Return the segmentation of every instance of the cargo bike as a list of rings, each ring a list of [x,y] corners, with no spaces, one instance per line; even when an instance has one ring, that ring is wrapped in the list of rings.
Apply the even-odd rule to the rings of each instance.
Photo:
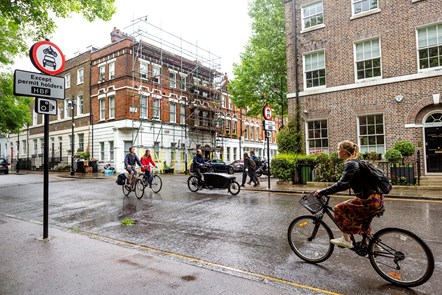
[[[198,182],[198,178],[196,174],[192,174],[188,179],[187,182],[189,190],[193,192],[197,192],[199,190],[206,189],[210,190],[215,189],[227,189],[228,192],[233,195],[237,195],[240,191],[240,185],[236,180],[235,176],[224,173],[213,173],[207,172],[209,173],[203,173],[203,181],[199,186]]]

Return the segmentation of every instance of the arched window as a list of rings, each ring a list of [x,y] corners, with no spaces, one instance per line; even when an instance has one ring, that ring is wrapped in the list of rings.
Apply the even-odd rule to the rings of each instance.
[[[442,123],[442,113],[434,113],[430,115],[429,114],[428,118],[427,118],[425,123]]]

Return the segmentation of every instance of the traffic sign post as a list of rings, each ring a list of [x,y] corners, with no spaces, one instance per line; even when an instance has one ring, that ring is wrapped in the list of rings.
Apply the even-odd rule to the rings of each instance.
[[[49,115],[57,115],[57,103],[54,99],[65,99],[65,83],[64,78],[52,76],[62,72],[65,65],[65,58],[58,46],[48,40],[35,43],[30,49],[29,53],[32,64],[39,70],[47,75],[19,70],[15,70],[14,75],[14,95],[36,97],[35,102],[35,111],[40,114],[44,114],[44,160],[43,205],[43,239],[48,239],[49,189]]]
[[[271,121],[272,119],[272,110],[270,106],[266,105],[267,106],[264,106],[262,111],[263,113],[264,120],[263,122],[263,126],[265,130],[265,134],[267,142],[267,151],[268,167],[269,171],[268,176],[268,189],[270,189],[270,159],[269,144],[271,135],[271,131],[269,130],[276,130],[276,127],[273,121]]]

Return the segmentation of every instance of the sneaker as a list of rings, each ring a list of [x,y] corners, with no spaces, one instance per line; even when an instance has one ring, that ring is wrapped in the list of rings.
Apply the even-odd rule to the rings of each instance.
[[[259,186],[260,184],[259,183],[255,183],[254,186],[255,187]]]
[[[351,241],[347,241],[342,237],[338,238],[329,240],[331,241],[329,242],[337,246],[350,249],[353,248],[352,242]]]
[[[249,185],[251,185],[251,181],[250,181],[246,183]]]

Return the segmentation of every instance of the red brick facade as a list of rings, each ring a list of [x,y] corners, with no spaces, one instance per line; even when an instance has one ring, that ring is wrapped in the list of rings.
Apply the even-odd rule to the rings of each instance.
[[[329,151],[335,151],[337,143],[346,138],[360,144],[359,116],[368,115],[383,115],[384,151],[391,148],[397,140],[408,140],[414,143],[424,157],[433,152],[427,149],[425,134],[427,127],[436,128],[442,127],[442,122],[425,123],[424,120],[432,114],[442,114],[442,102],[432,97],[442,93],[442,65],[424,69],[420,69],[418,50],[418,29],[442,24],[442,7],[439,0],[416,1],[406,0],[378,1],[376,7],[362,13],[353,14],[353,1],[339,1],[325,0],[321,1],[300,0],[286,2],[286,25],[289,113],[294,115],[296,102],[296,89],[294,47],[294,35],[297,41],[298,59],[297,57],[300,108],[305,122],[320,120],[327,120]],[[381,75],[370,79],[358,79],[356,72],[356,45],[367,40],[379,40]],[[323,52],[325,57],[325,85],[307,88],[305,82],[305,57],[313,52]],[[322,3],[323,24],[306,29],[302,27],[306,8],[317,2]],[[293,7],[294,1],[296,6],[297,30],[294,34],[293,15]],[[442,173],[442,159],[437,159],[441,163],[429,172]],[[442,49],[442,29],[438,45]],[[309,135],[303,130],[307,142]]]

